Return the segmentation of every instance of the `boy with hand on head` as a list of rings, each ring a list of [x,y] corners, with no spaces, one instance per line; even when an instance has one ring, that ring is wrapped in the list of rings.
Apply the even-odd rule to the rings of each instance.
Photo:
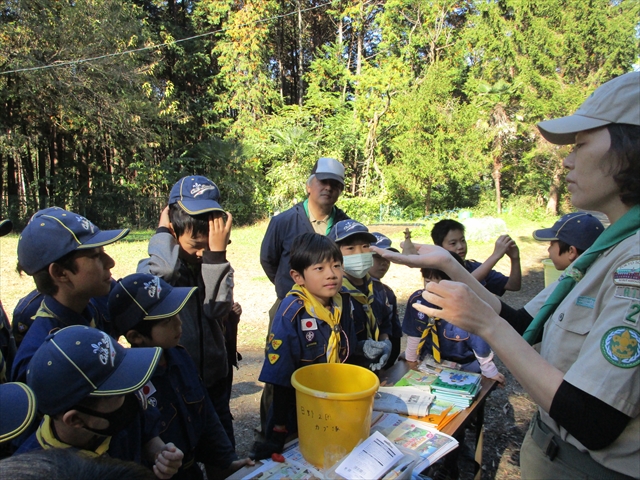
[[[456,220],[446,219],[436,223],[431,232],[431,236],[435,245],[440,246],[451,252],[456,253],[464,262],[465,268],[488,290],[496,295],[502,296],[506,290],[517,291],[521,289],[521,268],[518,248],[514,240],[507,235],[502,235],[496,240],[493,254],[482,263],[466,259],[467,251],[467,243],[465,237],[465,226]],[[492,269],[505,254],[509,257],[511,264],[511,269],[508,277]]]
[[[290,260],[292,278],[295,284],[278,308],[268,340],[266,357],[258,380],[274,386],[273,402],[268,412],[267,421],[266,442],[255,442],[251,457],[257,459],[267,458],[283,449],[288,433],[295,433],[297,428],[295,391],[291,384],[291,374],[300,367],[318,363],[334,363],[345,362],[353,353],[357,342],[351,316],[349,294],[340,292],[342,284],[342,254],[334,242],[325,236],[314,233],[305,233],[298,236],[292,244]]]
[[[145,441],[142,422],[147,420],[142,411],[140,390],[148,381],[156,368],[162,352],[160,348],[125,349],[104,332],[85,326],[76,325],[63,328],[48,336],[32,358],[27,375],[27,381],[38,401],[38,408],[44,417],[36,432],[21,445],[16,454],[40,449],[63,448],[75,448],[91,458],[105,454],[123,460],[149,464],[158,478],[165,479],[171,478],[181,465],[183,453],[171,443],[165,444],[157,435]]]
[[[132,274],[118,281],[109,298],[110,313],[118,333],[124,335],[133,347],[162,347],[162,354],[159,365],[147,386],[150,390],[145,396],[148,403],[154,405],[160,410],[162,429],[159,435],[163,441],[170,442],[184,452],[183,465],[173,478],[188,479],[203,479],[203,474],[196,462],[222,470],[227,470],[229,474],[245,465],[254,465],[250,459],[239,460],[229,439],[215,411],[193,361],[184,347],[178,345],[182,331],[182,323],[179,314],[195,291],[196,287],[173,287],[158,277],[148,274]]]
[[[12,380],[25,382],[29,361],[44,340],[53,330],[72,325],[83,325],[105,329],[109,334],[111,329],[104,317],[92,302],[92,298],[108,295],[112,286],[111,271],[116,262],[104,251],[104,246],[115,242],[130,233],[128,229],[102,231],[87,219],[77,214],[54,206],[37,212],[31,219],[21,234],[18,243],[18,271],[33,276],[38,291],[44,295],[39,309],[17,352],[12,371]]]
[[[373,265],[368,272],[373,283],[374,301],[373,305],[375,317],[381,319],[388,318],[391,325],[391,332],[389,338],[392,345],[392,349],[386,364],[383,369],[388,368],[394,364],[400,354],[402,335],[403,337],[402,326],[398,314],[397,299],[395,294],[392,289],[381,281],[388,271],[390,267],[390,261],[384,258],[375,252],[373,255]],[[391,247],[392,242],[389,238],[382,234],[374,231],[373,233],[377,240],[372,246],[385,250],[388,250],[399,253],[397,249]],[[383,319],[380,323],[387,323]]]
[[[427,316],[414,308],[407,308],[403,322],[403,332],[408,335],[405,357],[408,362],[417,362],[426,354],[432,354],[438,364],[443,360],[448,360],[460,364],[462,370],[482,374],[504,386],[505,378],[497,369],[493,361],[493,353],[490,347],[482,338],[461,329],[440,318]],[[430,281],[438,283],[442,280],[450,280],[449,276],[440,270],[429,268],[422,268],[421,272],[424,280],[425,289],[418,290],[410,296],[407,305],[420,304],[434,309],[434,306],[425,300],[422,295]],[[449,253],[462,265],[462,260],[456,253]]]
[[[370,245],[377,243],[377,238],[369,232],[366,226],[353,220],[343,220],[334,225],[328,236],[332,240],[336,242],[344,258],[344,275],[342,281],[342,292],[350,294],[351,299],[353,320],[358,342],[358,347],[355,358],[350,362],[367,367],[373,371],[380,370],[386,363],[391,353],[392,345],[389,336],[391,332],[391,323],[388,317],[377,319],[373,307],[374,302],[373,283],[368,273],[369,269],[373,266],[373,253],[370,249]]]
[[[226,378],[230,374],[225,344],[224,327],[233,304],[233,271],[226,257],[226,250],[232,226],[232,215],[223,210],[219,203],[220,192],[217,186],[204,176],[188,176],[181,179],[173,186],[169,198],[169,205],[162,212],[158,229],[150,241],[148,249],[149,258],[139,261],[137,273],[149,273],[157,276],[173,286],[198,288],[181,311],[182,329],[181,342],[191,356],[206,387],[214,407],[231,443],[235,446],[232,418],[229,406],[231,392]]]

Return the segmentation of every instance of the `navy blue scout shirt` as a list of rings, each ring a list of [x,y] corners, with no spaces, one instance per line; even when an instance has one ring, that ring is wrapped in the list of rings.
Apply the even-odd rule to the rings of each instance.
[[[33,290],[26,296],[20,299],[14,310],[12,318],[12,328],[17,346],[19,347],[24,337],[31,326],[45,296],[37,290]],[[110,317],[107,303],[108,299],[108,295],[104,296],[91,298],[90,302],[98,311],[103,318],[105,331],[109,333],[110,324],[107,323]],[[116,282],[113,278],[111,284],[112,289]]]
[[[279,299],[284,299],[295,283],[290,275],[290,251],[293,240],[302,233],[315,233],[306,213],[302,202],[300,203],[272,218],[271,219],[261,245],[260,262],[265,273],[276,288],[276,294]],[[334,206],[334,223],[350,218],[340,209]]]
[[[393,290],[378,279],[371,277],[373,284],[374,301],[373,308],[375,317],[380,320],[380,325],[385,324],[390,324],[391,328],[390,337],[401,338],[403,334],[402,327],[398,314],[397,305],[397,299]]]
[[[150,382],[145,387],[152,388],[147,395],[147,403],[160,409],[160,438],[166,443],[173,442],[184,454],[181,469],[171,478],[184,480],[188,479],[203,480],[203,473],[195,462],[201,462],[213,465],[221,469],[226,469],[238,458],[230,441],[222,425],[197,371],[196,366],[184,347],[178,346],[174,348],[164,350],[164,364],[159,364]]]
[[[303,301],[296,296],[291,295],[286,297],[280,305],[274,319],[271,331],[268,338],[266,357],[259,378],[261,382],[292,388],[291,377],[294,371],[303,366],[320,363],[327,363],[326,354],[328,341],[331,334],[331,327],[325,322],[310,316],[304,307]],[[340,346],[339,358],[343,362],[355,353],[357,342],[351,314],[350,299],[348,294],[342,294],[343,304],[341,319]]]
[[[61,304],[51,296],[45,295],[34,320],[17,351],[12,371],[12,381],[26,383],[27,368],[31,359],[37,350],[44,342],[46,338],[52,331],[72,325],[83,325],[95,327],[108,333],[112,330],[108,322],[94,304],[90,302],[80,315],[76,312]]]
[[[487,290],[496,295],[501,296],[505,293],[505,286],[510,278],[494,270],[491,270],[484,280],[480,282]],[[482,265],[482,263],[471,260],[465,260],[464,265],[468,272],[472,272]]]
[[[480,373],[480,368],[476,358],[476,354],[481,357],[487,357],[491,352],[489,345],[479,337],[469,333],[441,319],[435,320],[440,349],[441,358],[461,364],[463,370]],[[434,308],[436,307],[422,298],[423,289],[412,294],[408,301],[402,326],[403,332],[412,337],[421,337],[423,332],[428,325],[429,317],[410,306],[415,303]],[[432,352],[432,345],[431,336],[429,333],[419,355]]]

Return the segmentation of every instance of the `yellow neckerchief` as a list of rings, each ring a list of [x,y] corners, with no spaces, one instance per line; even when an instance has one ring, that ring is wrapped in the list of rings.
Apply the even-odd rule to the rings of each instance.
[[[332,297],[332,301],[333,305],[333,309],[323,306],[314,295],[309,292],[305,287],[296,284],[287,295],[293,295],[298,297],[304,302],[304,306],[307,313],[313,317],[323,321],[331,327],[331,333],[327,347],[327,363],[340,363],[340,359],[339,355],[340,349],[340,323],[342,308],[342,296],[338,293]]]
[[[373,283],[368,273],[364,278],[366,286],[367,284],[368,295],[366,295],[351,283],[345,275],[343,278],[343,285],[347,290],[351,297],[364,306],[364,309],[368,319],[367,328],[367,337],[376,341],[378,341],[379,335],[378,325],[372,307],[374,300],[373,287]]]
[[[77,448],[78,453],[91,458],[100,456],[106,453],[110,444],[111,436],[105,438],[98,448],[93,451],[78,448],[68,444],[64,443],[56,438],[53,433],[51,422],[51,417],[46,414],[36,432],[36,437],[41,447],[45,450],[55,448]]]
[[[431,332],[432,344],[432,353],[434,358],[436,362],[441,363],[441,359],[439,341],[438,337],[437,332],[436,322],[440,320],[439,318],[434,318],[430,317],[426,328],[423,330],[420,341],[417,348],[417,354],[419,358],[423,346],[430,331]],[[433,320],[433,323],[430,321]]]

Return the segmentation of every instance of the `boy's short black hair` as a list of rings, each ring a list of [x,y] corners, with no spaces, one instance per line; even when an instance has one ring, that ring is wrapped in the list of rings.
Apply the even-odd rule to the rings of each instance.
[[[561,255],[569,251],[569,250],[571,246],[570,244],[561,240],[557,240],[559,248],[559,252],[557,252]],[[575,247],[578,254],[578,255],[582,255],[583,254],[585,250],[580,249],[574,246],[574,249]]]
[[[211,212],[204,213],[194,216],[192,216],[185,212],[177,203],[169,204],[169,218],[174,232],[177,238],[183,235],[184,233],[189,232],[192,237],[198,235],[208,235],[209,231],[209,219]]]
[[[343,256],[337,244],[327,237],[316,233],[304,233],[296,237],[291,245],[290,254],[290,268],[304,276],[304,270],[312,265],[331,260],[343,262]]]
[[[463,224],[455,220],[450,219],[446,219],[438,222],[434,225],[431,234],[432,239],[435,245],[442,246],[445,238],[450,231],[455,230],[461,230],[464,235],[465,229]]]
[[[141,320],[128,330],[133,330],[137,332],[146,338],[151,339],[152,337],[151,332],[154,326],[158,325],[162,322],[167,320],[167,318],[156,320]],[[125,335],[128,332],[124,332]]]
[[[438,269],[432,268],[421,268],[420,270],[423,278],[428,279],[450,280],[450,277],[444,272]],[[454,258],[459,263],[464,266],[464,262],[461,257],[457,254],[449,251],[449,252]]]
[[[372,244],[368,234],[365,233],[359,234],[350,235],[350,236],[340,241],[334,242],[339,246],[348,246],[360,243],[365,243]]]
[[[37,272],[32,275],[37,290],[42,294],[52,296],[58,292],[58,288],[50,274],[47,265],[47,267]],[[77,273],[77,268],[76,257],[79,252],[77,249],[68,253],[54,262],[52,262],[73,273]],[[18,262],[16,271],[21,274],[24,271],[22,266]]]

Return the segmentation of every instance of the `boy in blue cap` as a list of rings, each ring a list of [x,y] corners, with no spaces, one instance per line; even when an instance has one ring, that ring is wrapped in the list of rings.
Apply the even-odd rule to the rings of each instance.
[[[13,333],[8,318],[0,301],[0,384],[6,382],[10,376],[12,364],[16,353],[16,345]],[[0,237],[4,236],[11,232],[12,228],[12,222],[7,219],[0,221]]]
[[[350,296],[345,292],[341,292],[342,278],[342,255],[335,243],[325,236],[315,233],[303,233],[295,238],[291,246],[290,273],[295,284],[278,308],[268,338],[266,357],[258,380],[273,385],[273,399],[267,418],[266,442],[255,442],[251,457],[257,459],[269,458],[273,453],[281,452],[288,434],[297,432],[296,403],[295,391],[291,383],[291,374],[302,366],[319,363],[336,363],[348,361],[355,349],[357,341],[350,312]]]
[[[34,393],[27,385],[20,383],[4,383],[0,385],[0,459],[8,456],[12,453],[8,442],[24,433],[30,426],[36,417],[36,399]]]
[[[48,336],[32,358],[27,375],[27,381],[38,401],[38,409],[45,415],[38,430],[21,445],[16,454],[39,449],[62,448],[76,448],[85,455],[95,457],[105,454],[115,458],[149,464],[158,478],[169,479],[181,466],[183,453],[172,444],[166,444],[156,435],[145,439],[142,422],[150,419],[141,412],[141,388],[148,382],[156,368],[162,352],[160,348],[147,348],[125,349],[106,333],[86,326],[75,325],[61,329]]]
[[[377,243],[377,238],[369,232],[366,226],[354,220],[342,220],[334,225],[328,236],[337,244],[344,258],[344,275],[342,281],[342,292],[349,293],[352,301],[352,313],[358,341],[358,348],[357,355],[353,362],[369,368],[373,371],[380,370],[386,363],[390,355],[392,347],[389,337],[391,330],[391,324],[388,316],[377,320],[373,306],[374,301],[373,284],[368,272],[373,265],[373,253],[370,249],[370,245]]]
[[[214,409],[203,383],[191,358],[184,347],[178,344],[182,331],[182,323],[179,314],[195,291],[196,287],[173,287],[158,277],[148,274],[132,274],[118,281],[109,298],[110,314],[117,332],[125,336],[133,347],[161,347],[163,351],[159,366],[146,388],[146,400],[160,410],[162,430],[159,434],[163,441],[172,443],[185,453],[183,465],[173,478],[186,479],[203,479],[203,474],[196,462],[232,473],[243,466],[254,464],[250,459],[239,460],[229,439]]]
[[[18,243],[18,270],[32,276],[37,288],[44,296],[34,321],[24,338],[17,352],[12,371],[12,380],[25,382],[28,364],[32,356],[52,330],[71,325],[85,325],[110,330],[104,317],[91,301],[92,297],[107,296],[112,286],[111,271],[116,262],[104,250],[104,246],[123,238],[129,233],[128,229],[102,231],[83,216],[57,207],[51,207],[35,213],[21,234]]]
[[[168,207],[163,210],[156,234],[151,238],[148,249],[149,258],[141,260],[136,271],[156,275],[173,286],[188,287],[198,286],[198,290],[190,298],[181,312],[182,326],[181,342],[191,356],[206,387],[217,414],[231,442],[235,446],[232,418],[229,405],[231,392],[227,379],[230,374],[224,331],[233,303],[233,270],[225,255],[232,225],[232,216],[219,205],[220,193],[215,183],[205,177],[195,175],[181,178],[171,189]]]
[[[392,346],[390,355],[383,369],[391,367],[397,359],[401,350],[401,342],[403,334],[402,327],[398,314],[397,298],[392,289],[381,281],[388,271],[390,267],[390,261],[375,253],[373,255],[373,265],[368,272],[373,283],[374,302],[373,307],[376,318],[389,320],[382,320],[381,323],[391,323],[391,331],[389,338]],[[372,232],[377,241],[371,245],[384,250],[389,250],[398,253],[399,251],[392,246],[392,241],[386,236],[378,232]]]
[[[585,251],[591,246],[604,230],[604,227],[598,219],[589,213],[583,212],[575,212],[564,215],[550,228],[534,230],[533,235],[534,239],[541,241],[549,241],[550,245],[548,250],[549,256],[553,263],[556,269],[561,270],[565,269]]]

